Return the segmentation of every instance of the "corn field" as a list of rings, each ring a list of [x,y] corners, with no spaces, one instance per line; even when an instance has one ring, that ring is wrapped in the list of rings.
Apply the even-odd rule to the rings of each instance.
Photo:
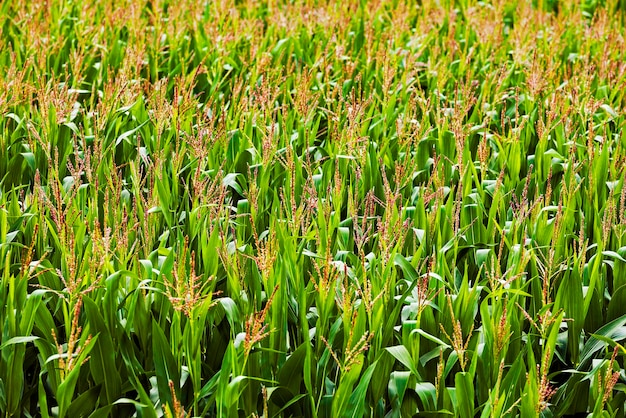
[[[0,413],[3,417],[381,417],[626,417],[626,0],[406,0],[48,0],[0,2]]]

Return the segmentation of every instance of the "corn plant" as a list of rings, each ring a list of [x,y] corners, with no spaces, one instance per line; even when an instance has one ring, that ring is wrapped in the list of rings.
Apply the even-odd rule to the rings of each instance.
[[[0,412],[5,416],[80,417],[242,417],[545,417],[571,415],[614,417],[626,415],[626,63],[625,1],[621,0],[544,0],[334,1],[53,0],[0,2]]]

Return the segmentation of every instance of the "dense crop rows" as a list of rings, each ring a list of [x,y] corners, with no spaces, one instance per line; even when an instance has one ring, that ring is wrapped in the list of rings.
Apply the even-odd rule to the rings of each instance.
[[[104,417],[217,416],[393,417],[552,416],[579,413],[610,417],[626,415],[626,349],[621,345],[626,337],[626,51],[623,0],[379,1],[270,0],[266,1],[24,0],[0,2],[0,412],[6,416]]]

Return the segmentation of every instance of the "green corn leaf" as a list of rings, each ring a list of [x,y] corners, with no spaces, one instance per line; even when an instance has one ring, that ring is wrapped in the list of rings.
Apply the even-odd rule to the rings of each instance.
[[[348,400],[347,408],[343,415],[345,417],[352,417],[354,418],[364,416],[365,412],[365,400],[367,392],[372,376],[377,365],[376,361],[368,367],[362,375],[358,384],[350,396]]]
[[[180,384],[180,372],[176,366],[176,362],[170,348],[170,344],[167,340],[163,331],[154,318],[152,324],[152,342],[153,358],[159,393],[160,398],[168,403],[171,409],[173,406],[173,401],[171,392],[169,386],[169,381],[173,382],[175,388],[177,391]]]
[[[413,359],[410,354],[406,347],[399,345],[401,346],[386,347],[385,350],[393,356],[397,360],[406,367],[408,368],[411,373],[419,379],[420,375],[416,368],[414,364]]]

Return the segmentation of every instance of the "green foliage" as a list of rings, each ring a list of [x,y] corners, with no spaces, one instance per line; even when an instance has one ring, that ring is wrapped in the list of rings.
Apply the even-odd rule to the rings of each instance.
[[[625,415],[626,263],[626,65],[624,1],[339,1],[69,1],[0,2],[0,413],[5,416],[84,417],[282,416],[325,417],[544,417],[577,414],[612,417]]]

